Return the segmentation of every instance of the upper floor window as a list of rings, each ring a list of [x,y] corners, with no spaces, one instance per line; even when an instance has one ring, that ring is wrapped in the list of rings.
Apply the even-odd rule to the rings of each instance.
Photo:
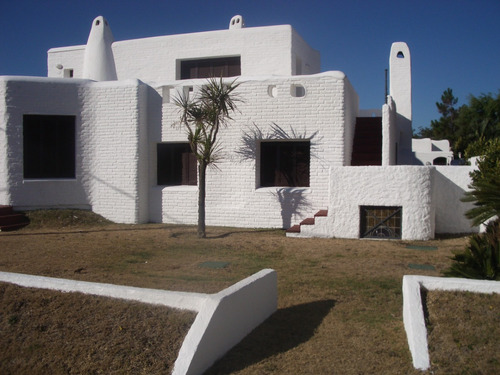
[[[180,79],[204,78],[217,77],[232,77],[241,75],[241,59],[239,55],[235,57],[209,58],[192,60],[184,60],[180,62]]]
[[[75,116],[53,115],[23,115],[23,170],[25,179],[75,178]]]

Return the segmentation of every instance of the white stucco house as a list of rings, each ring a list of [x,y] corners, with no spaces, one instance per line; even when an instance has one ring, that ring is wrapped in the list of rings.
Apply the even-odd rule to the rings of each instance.
[[[217,167],[207,172],[207,225],[285,228],[290,236],[312,236],[352,238],[383,237],[410,239],[431,239],[437,233],[459,233],[475,231],[463,215],[467,208],[460,200],[469,183],[470,167],[430,166],[419,160],[412,147],[411,60],[409,47],[403,42],[393,43],[389,53],[390,91],[386,102],[377,110],[360,110],[358,95],[344,73],[337,71],[320,72],[320,54],[306,43],[291,26],[245,27],[242,16],[234,16],[226,30],[115,41],[107,21],[102,16],[94,19],[87,44],[48,50],[48,77],[0,76],[0,204],[22,209],[74,207],[91,210],[113,221],[127,223],[153,222],[195,224],[197,217],[197,175],[183,129],[175,125],[179,115],[173,99],[181,90],[193,96],[209,76],[238,77],[240,102],[232,125],[219,133],[222,150]]]

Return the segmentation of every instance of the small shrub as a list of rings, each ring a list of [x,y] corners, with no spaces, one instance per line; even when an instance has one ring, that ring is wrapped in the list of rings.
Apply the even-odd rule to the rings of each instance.
[[[450,268],[443,273],[447,276],[454,277],[460,277],[477,279],[500,280],[500,221],[498,220],[489,224],[485,233],[472,235],[469,244],[463,252],[455,254],[452,259],[454,262]]]

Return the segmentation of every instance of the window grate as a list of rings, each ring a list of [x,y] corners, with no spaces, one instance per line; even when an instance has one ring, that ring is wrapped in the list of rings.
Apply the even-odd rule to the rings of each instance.
[[[394,206],[390,207],[384,206],[360,206],[360,228],[361,238],[376,238],[397,239],[401,239],[402,233],[402,229],[401,225],[402,221],[402,207],[398,207]]]

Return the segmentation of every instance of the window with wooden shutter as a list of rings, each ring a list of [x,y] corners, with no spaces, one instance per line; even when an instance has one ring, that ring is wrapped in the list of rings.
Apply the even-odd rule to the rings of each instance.
[[[310,161],[310,141],[285,141],[261,142],[260,150],[261,154],[260,182],[261,187],[281,186],[292,187],[309,187]]]
[[[157,185],[197,185],[197,164],[195,155],[192,152],[188,143],[161,143],[157,145]]]
[[[25,179],[45,179],[68,178],[75,178],[75,139],[76,131],[75,127],[76,117],[63,115],[31,115],[23,115],[23,173]]]
[[[241,75],[241,60],[240,56],[233,57],[211,58],[191,60],[184,60],[180,62],[180,79],[206,78],[215,77],[232,77]]]

